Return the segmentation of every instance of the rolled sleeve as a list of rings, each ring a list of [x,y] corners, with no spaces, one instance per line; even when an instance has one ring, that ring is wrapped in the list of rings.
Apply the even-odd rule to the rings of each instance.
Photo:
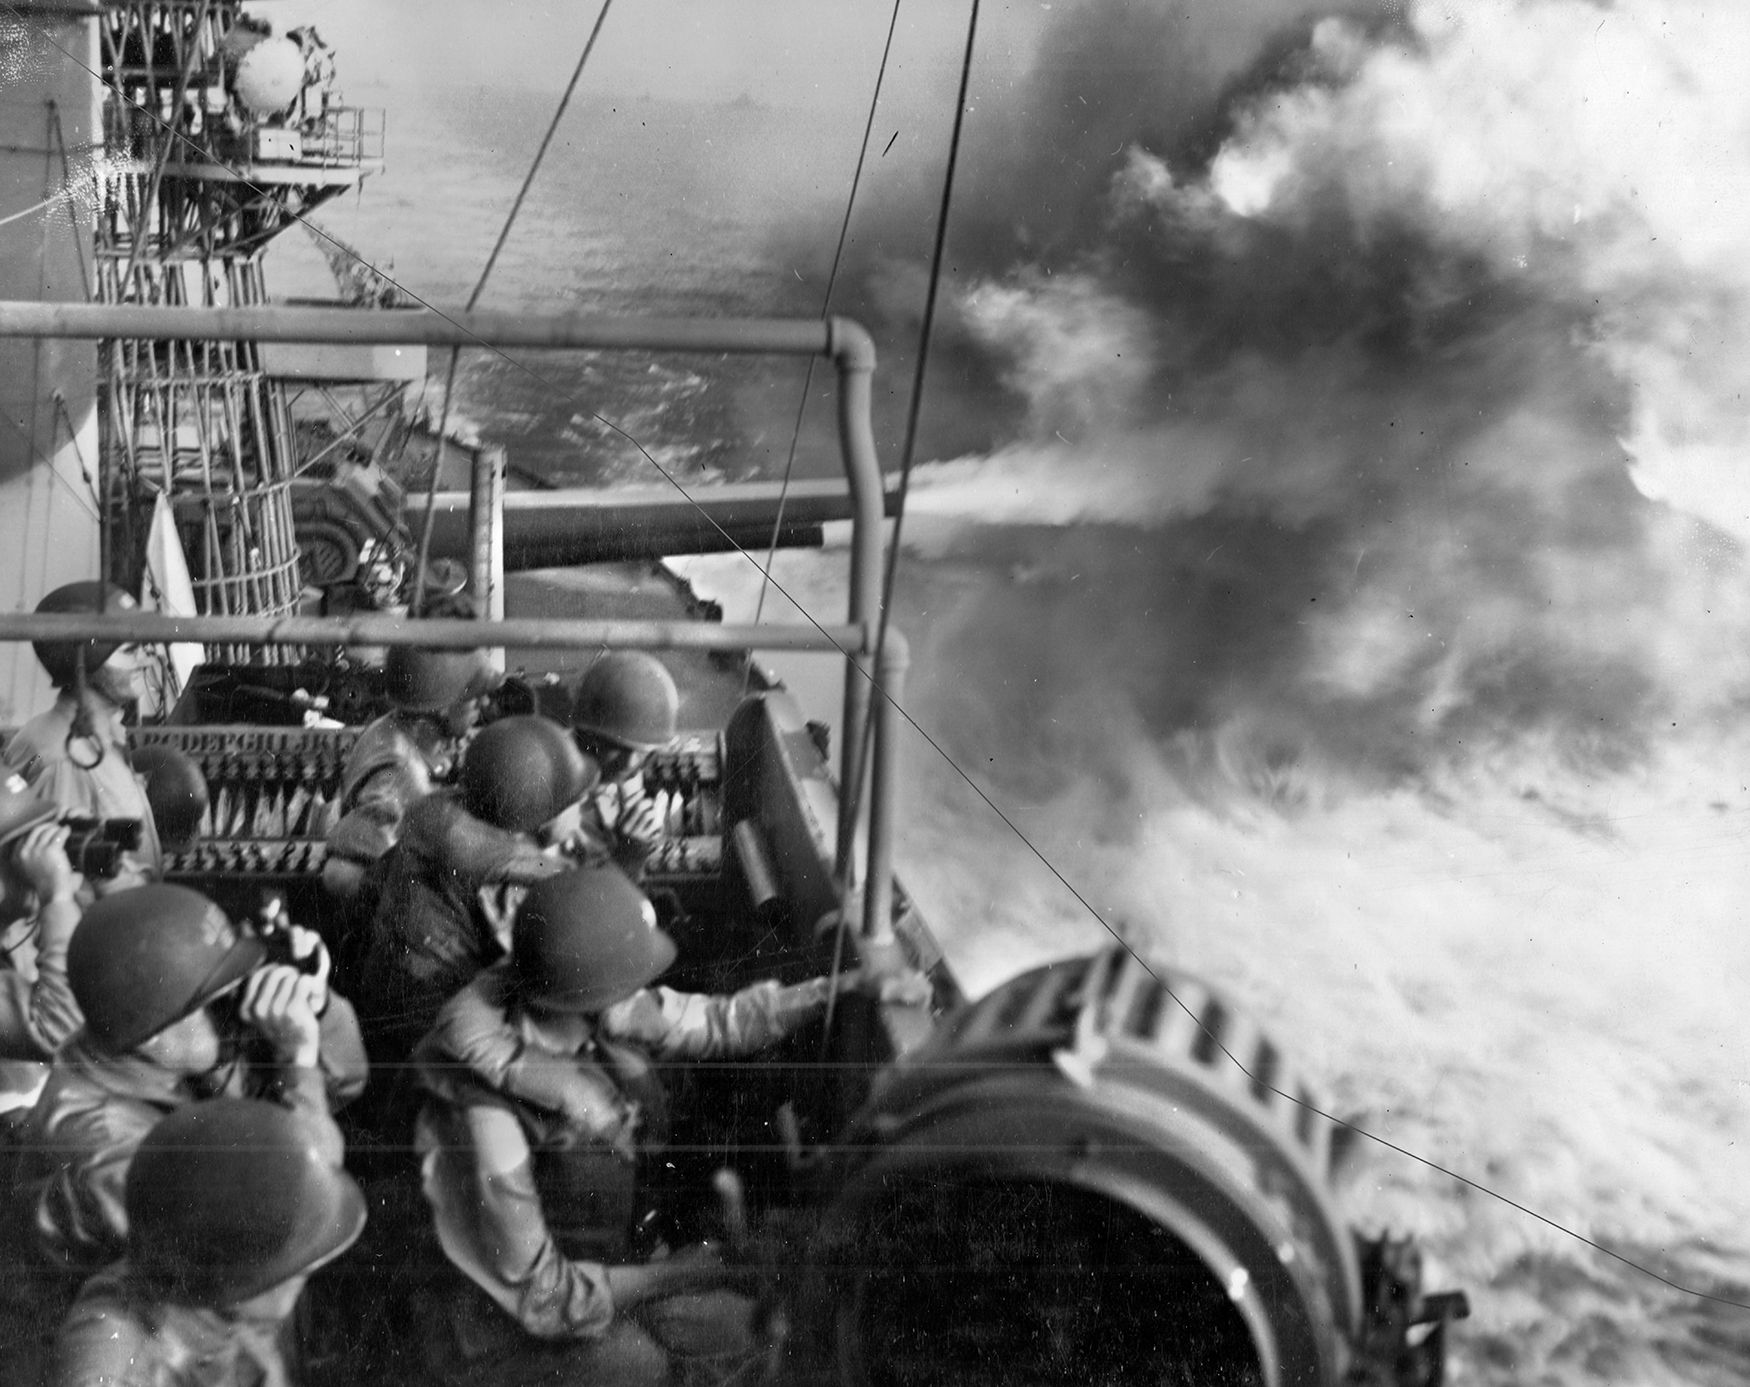
[[[36,963],[37,976],[31,991],[29,1015],[31,1028],[45,1055],[51,1055],[84,1025],[84,1020],[68,981],[66,962],[70,939],[83,914],[75,901],[48,902],[39,913],[39,932]]]
[[[38,1148],[56,1167],[43,1184],[36,1202],[35,1225],[39,1242],[52,1259],[73,1268],[95,1268],[123,1254],[128,1227],[124,1198],[126,1176],[134,1153],[160,1113],[134,1104],[120,1102],[92,1108],[71,1109],[49,1114],[37,1139]]]
[[[364,1090],[369,1078],[369,1064],[357,1017],[352,1005],[345,997],[330,991],[327,1006],[320,1020],[319,1043],[319,1062],[330,1106],[337,1110],[353,1100]]]
[[[750,1055],[794,1032],[822,1012],[831,987],[827,979],[786,986],[768,980],[727,995],[681,993],[664,987],[646,989],[602,1012],[601,1029],[607,1037],[643,1045],[662,1058],[720,1058]]]

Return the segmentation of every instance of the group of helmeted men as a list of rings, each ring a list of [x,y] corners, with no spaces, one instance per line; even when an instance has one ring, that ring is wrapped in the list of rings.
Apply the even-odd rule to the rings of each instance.
[[[662,807],[641,782],[645,759],[675,735],[679,695],[664,665],[647,654],[609,652],[581,674],[569,726],[529,713],[478,724],[497,677],[483,652],[393,648],[384,669],[394,711],[362,730],[350,754],[323,878],[332,910],[320,933],[271,904],[255,919],[234,919],[201,892],[165,882],[152,802],[129,754],[122,714],[140,692],[141,651],[95,640],[36,644],[58,698],[7,743],[0,794],[0,1060],[47,1067],[36,1101],[7,1115],[11,1183],[0,1334],[0,1379],[49,1387],[282,1387],[308,1381],[306,1280],[361,1239],[368,1213],[336,1116],[373,1139],[376,1160],[402,1161],[423,1195],[418,1227],[386,1230],[442,1250],[407,1302],[411,1341],[402,1347],[419,1380],[480,1383],[730,1381],[759,1355],[753,1308],[714,1244],[670,1245],[640,1234],[639,1159],[664,1140],[669,1114],[662,1064],[755,1054],[816,1019],[857,974],[706,996],[657,985],[677,953],[639,884],[643,861],[666,832]],[[83,875],[66,854],[68,815],[141,821],[143,831],[101,878]],[[102,593],[95,583],[53,592],[38,610],[91,610]]]

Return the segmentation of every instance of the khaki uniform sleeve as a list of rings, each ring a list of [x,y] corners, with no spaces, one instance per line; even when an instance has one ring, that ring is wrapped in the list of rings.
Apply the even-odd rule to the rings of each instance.
[[[36,964],[37,976],[30,996],[30,1027],[46,1055],[51,1055],[84,1024],[84,1019],[71,990],[66,965],[69,942],[83,912],[74,901],[52,901],[43,907],[38,916],[39,929]]]
[[[39,1242],[52,1259],[72,1268],[95,1268],[123,1255],[128,1227],[124,1199],[126,1176],[133,1154],[155,1121],[156,1114],[135,1104],[116,1102],[99,1108],[47,1112],[36,1136],[37,1146],[54,1168],[45,1181],[36,1202],[35,1226]]]
[[[727,995],[680,993],[667,988],[646,989],[602,1012],[601,1025],[606,1037],[638,1043],[663,1058],[724,1058],[750,1055],[786,1037],[823,1013],[830,990],[830,980],[822,978],[787,987],[768,980]]]
[[[331,1110],[338,1110],[361,1094],[369,1079],[369,1064],[356,1013],[351,1002],[331,989],[327,1007],[320,1021],[319,1061]]]
[[[428,1081],[427,1088],[440,1096],[454,1091],[453,1076],[465,1073],[487,1089],[504,1093],[542,1110],[562,1115],[568,1126],[587,1139],[629,1148],[635,1112],[615,1087],[593,1064],[526,1045],[501,1005],[496,976],[488,974],[467,985],[444,1006],[431,1033],[415,1053],[423,1072],[439,1065],[451,1072]]]
[[[119,1313],[114,1305],[89,1303],[82,1298],[73,1308],[58,1333],[50,1363],[42,1380],[45,1387],[160,1387],[162,1363],[144,1326],[130,1315]]]
[[[39,795],[53,801],[63,815],[72,814],[99,818],[100,814],[90,776],[67,760],[29,754],[22,758],[22,764],[8,766],[16,770]]]

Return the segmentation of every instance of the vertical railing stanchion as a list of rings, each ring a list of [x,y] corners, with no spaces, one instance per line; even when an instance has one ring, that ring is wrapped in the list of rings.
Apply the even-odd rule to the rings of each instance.
[[[862,938],[867,945],[885,946],[893,943],[893,871],[894,837],[897,809],[899,708],[903,706],[904,682],[909,663],[909,647],[901,632],[889,625],[876,674],[872,715],[874,719],[868,839],[868,858]]]
[[[883,491],[872,426],[872,378],[875,365],[875,348],[865,329],[850,319],[829,318],[829,349],[839,376],[838,419],[840,442],[852,511],[852,551],[847,619],[866,633],[858,649],[847,657],[841,726],[840,808],[834,870],[841,881],[854,888],[859,879],[854,860],[856,824],[870,780],[861,761],[866,752],[865,724],[869,714],[874,634],[879,622]]]
[[[507,465],[505,449],[489,445],[477,449],[472,466],[469,515],[470,535],[470,588],[479,620],[502,621],[505,616],[505,584],[504,519]],[[502,673],[505,667],[505,650],[498,646],[491,653],[495,664]]]

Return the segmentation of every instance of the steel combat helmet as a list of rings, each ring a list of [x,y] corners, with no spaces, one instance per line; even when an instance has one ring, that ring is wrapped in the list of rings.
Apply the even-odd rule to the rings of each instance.
[[[674,941],[657,927],[654,909],[646,896],[616,867],[606,866],[567,871],[532,885],[513,921],[511,963],[522,999],[547,1010],[590,1013],[616,1002],[652,982],[672,964],[677,953]]]
[[[109,1053],[123,1053],[178,1021],[230,988],[266,960],[266,946],[255,936],[238,932],[223,910],[199,892],[178,885],[152,884],[123,890],[98,900],[83,916],[68,945],[68,982],[86,1022],[86,1034]]]
[[[36,614],[96,613],[101,610],[130,611],[137,609],[136,600],[116,585],[87,580],[63,585],[46,594],[35,607]],[[69,687],[75,680],[79,654],[83,650],[86,673],[97,671],[120,647],[121,642],[91,639],[83,641],[37,641],[32,644],[37,657],[55,687]]]
[[[480,697],[496,688],[501,679],[484,650],[458,650],[397,646],[390,649],[384,659],[385,694],[398,708],[415,713],[441,713],[465,701]]]
[[[129,1165],[124,1198],[129,1227],[129,1258],[136,1271],[195,1304],[225,1306],[247,1300],[334,1259],[358,1238],[366,1219],[365,1199],[356,1183],[326,1157],[302,1118],[278,1104],[252,1099],[218,1098],[188,1104],[160,1120],[145,1137]]]
[[[652,750],[669,742],[676,733],[679,698],[675,682],[664,665],[650,654],[634,651],[615,651],[599,657],[582,676],[573,699],[572,728],[634,750]]]
[[[180,851],[194,845],[210,803],[208,786],[199,765],[178,747],[165,743],[153,743],[137,748],[131,755],[133,769],[145,779],[145,793],[162,846],[166,851]]]
[[[531,714],[503,718],[480,731],[464,753],[459,779],[463,807],[476,817],[506,830],[532,832],[579,800],[593,785],[597,772],[562,727],[545,718]]]

